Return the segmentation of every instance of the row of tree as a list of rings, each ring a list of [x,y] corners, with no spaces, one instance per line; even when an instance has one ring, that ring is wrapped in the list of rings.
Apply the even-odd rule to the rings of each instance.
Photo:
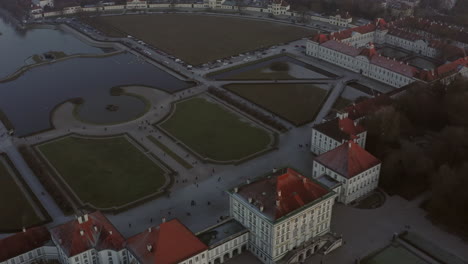
[[[352,16],[357,17],[361,17],[369,19],[374,19],[378,17],[384,17],[385,13],[385,8],[382,7],[378,1],[368,0],[319,0],[315,1],[305,0],[296,0],[291,2],[292,9],[300,12],[311,11],[327,14],[334,14],[340,10],[344,12],[349,12]]]
[[[428,86],[424,85],[416,85],[394,100],[392,105],[384,107],[366,118],[363,122],[368,129],[368,145],[370,152],[383,161],[380,185],[391,193],[397,193],[409,199],[413,198],[425,191],[429,191],[430,195],[425,207],[434,220],[456,228],[468,236],[468,191],[468,126],[468,80],[460,79],[449,85],[444,85],[440,83]]]

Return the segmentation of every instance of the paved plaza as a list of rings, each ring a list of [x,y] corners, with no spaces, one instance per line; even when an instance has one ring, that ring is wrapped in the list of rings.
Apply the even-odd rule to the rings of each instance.
[[[178,173],[169,195],[156,199],[115,215],[107,215],[116,228],[126,237],[132,236],[152,226],[158,225],[164,217],[168,219],[177,218],[195,233],[219,222],[221,218],[229,216],[229,204],[226,190],[277,168],[289,166],[309,176],[312,170],[312,155],[309,148],[312,125],[322,121],[329,113],[336,101],[344,92],[348,80],[355,80],[380,92],[392,91],[390,87],[322,61],[304,55],[304,49],[299,46],[305,45],[304,39],[285,45],[270,49],[263,57],[275,55],[285,52],[293,55],[304,62],[337,74],[338,78],[324,81],[329,90],[329,94],[313,122],[297,127],[277,116],[273,117],[287,126],[290,130],[279,135],[277,149],[238,165],[219,165],[202,162],[152,125],[161,121],[171,110],[171,103],[186,98],[205,93],[210,86],[219,87],[229,83],[242,83],[243,81],[228,82],[211,80],[204,77],[209,72],[245,63],[244,58],[231,58],[232,64],[220,66],[210,71],[205,68],[189,68],[169,60],[163,55],[156,53],[144,58],[154,64],[160,63],[191,79],[198,81],[197,86],[172,94],[158,90],[135,86],[125,88],[134,93],[145,97],[152,105],[151,109],[140,118],[126,123],[104,126],[83,123],[73,117],[74,104],[64,103],[58,107],[51,118],[55,128],[43,133],[23,138],[10,137],[0,121],[0,152],[5,152],[10,158],[27,183],[53,219],[47,227],[52,227],[71,219],[74,216],[65,216],[31,171],[16,148],[23,144],[33,145],[72,133],[87,136],[110,136],[123,133],[127,133]],[[419,207],[422,197],[409,203],[396,195],[388,198],[382,207],[370,210],[358,209],[339,204],[335,205],[331,230],[344,236],[345,245],[326,256],[317,255],[307,260],[307,263],[331,263],[350,264],[372,252],[387,245],[394,234],[409,229],[420,234],[449,251],[463,258],[468,259],[467,243],[431,224]],[[152,136],[194,167],[192,168],[183,166],[147,137]],[[261,263],[248,252],[233,259],[226,263]],[[346,89],[347,97],[355,97],[363,95],[358,90]],[[91,33],[96,40],[116,41],[120,40]],[[272,114],[261,108],[243,101],[260,112]],[[129,40],[133,47],[145,48],[135,41]],[[280,82],[283,81],[260,81],[257,83]],[[122,46],[122,48],[134,53],[130,48]]]

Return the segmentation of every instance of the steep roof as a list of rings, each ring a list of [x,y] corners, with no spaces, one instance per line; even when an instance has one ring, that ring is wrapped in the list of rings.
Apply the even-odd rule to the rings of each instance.
[[[162,223],[160,226],[151,228],[143,232],[132,237],[127,240],[127,247],[137,258],[141,264],[175,264],[200,253],[208,248],[205,244],[200,241],[194,234],[177,219],[174,219],[170,221]]]
[[[354,138],[359,134],[365,131],[365,128],[349,118],[348,117],[342,118],[337,117],[331,120],[322,123],[316,124],[313,128],[318,131],[332,138],[337,141],[342,142],[343,140],[347,141]]]
[[[0,240],[0,262],[3,262],[17,256],[38,248],[48,244],[51,240],[50,234],[46,227],[41,226],[28,229],[24,232],[17,233],[13,235]]]
[[[391,104],[391,100],[389,96],[385,94],[383,94],[376,97],[370,98],[356,104],[354,104],[345,108],[345,111],[348,113],[348,117],[353,120],[355,120],[365,116],[379,109],[383,106]]]
[[[260,212],[272,221],[275,221],[286,215],[295,211],[329,194],[330,190],[326,188],[314,181],[300,174],[292,169],[288,168],[274,174],[263,177],[251,183],[237,187],[237,193],[232,194],[241,197],[247,201],[251,200],[252,205],[256,207]]]
[[[85,215],[81,224],[78,220],[73,220],[53,228],[50,231],[52,236],[68,257],[71,257],[91,249],[102,250],[110,249],[112,250],[119,251],[123,249],[125,245],[125,239],[111,223],[102,213],[98,211],[88,215]]]
[[[465,57],[446,64],[444,64],[433,70],[429,71],[422,71],[418,77],[423,80],[428,81],[433,81],[440,78],[443,78],[449,75],[456,73],[465,67],[468,67],[468,57]]]
[[[349,179],[381,163],[378,159],[361,147],[356,143],[352,141],[348,141],[350,142],[341,145],[336,148],[329,151],[315,158],[315,161],[343,176],[344,177]]]

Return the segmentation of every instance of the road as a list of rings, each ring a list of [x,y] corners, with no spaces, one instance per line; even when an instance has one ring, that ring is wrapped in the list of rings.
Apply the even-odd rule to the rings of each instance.
[[[44,207],[53,220],[58,223],[62,222],[68,218],[62,212],[55,202],[36,177],[23,158],[14,144],[11,137],[8,135],[7,130],[2,122],[0,120],[0,152],[5,152],[12,162],[32,191],[36,196]]]

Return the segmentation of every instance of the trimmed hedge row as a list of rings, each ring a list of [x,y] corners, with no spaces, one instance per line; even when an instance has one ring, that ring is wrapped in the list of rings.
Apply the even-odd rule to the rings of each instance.
[[[67,215],[74,213],[74,209],[67,199],[62,193],[59,188],[51,177],[49,170],[46,164],[39,161],[33,152],[33,150],[24,145],[18,148],[19,151],[28,165],[34,173],[38,179],[62,211]]]

